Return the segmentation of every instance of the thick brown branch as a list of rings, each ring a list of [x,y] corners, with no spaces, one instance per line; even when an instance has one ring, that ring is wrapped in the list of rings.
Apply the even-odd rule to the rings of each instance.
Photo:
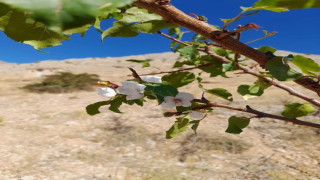
[[[260,67],[265,67],[265,63],[268,61],[269,57],[268,55],[248,46],[247,45],[236,40],[229,36],[222,38],[218,38],[223,32],[208,24],[206,22],[200,21],[184,13],[170,4],[168,0],[164,4],[162,0],[138,0],[132,3],[139,7],[146,9],[159,15],[163,17],[167,22],[179,25],[199,34],[208,39],[221,45],[223,48],[228,49],[234,52],[245,56],[259,63]],[[294,82],[299,84],[308,89],[320,94],[320,87],[319,83],[308,77],[304,77]]]
[[[311,127],[320,128],[320,124],[313,123],[301,120],[295,118],[291,118],[280,116],[262,112],[251,108],[251,107],[247,105],[246,108],[239,108],[221,104],[205,101],[201,99],[194,99],[193,102],[205,103],[207,107],[215,107],[233,110],[243,112],[249,113],[257,115],[256,119],[257,118],[269,118],[276,119],[284,121],[293,123],[294,124],[302,125]]]

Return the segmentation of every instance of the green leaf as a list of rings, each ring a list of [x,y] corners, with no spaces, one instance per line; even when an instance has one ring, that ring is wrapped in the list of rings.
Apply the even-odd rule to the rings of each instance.
[[[260,96],[262,95],[264,91],[262,90],[264,89],[257,85],[240,85],[237,90],[237,92],[243,96],[249,97],[254,96]]]
[[[178,51],[180,54],[180,56],[186,58],[190,60],[190,59],[194,59],[198,57],[199,55],[199,53],[196,46],[184,46],[184,47],[178,50]]]
[[[288,9],[287,8],[279,7],[270,6],[266,5],[267,6],[257,6],[249,7],[242,10],[247,11],[253,11],[262,10],[266,10],[280,13],[283,12],[288,11]]]
[[[9,7],[5,5],[0,3],[0,29],[10,38],[18,42],[28,44],[32,46],[37,49],[53,46],[60,45],[62,40],[68,40],[69,38],[67,35],[59,34],[47,28],[43,23],[37,22],[31,18],[27,17],[25,13],[10,9]]]
[[[188,72],[175,72],[168,74],[162,77],[162,80],[167,82],[171,85],[177,88],[180,87],[184,86],[194,81],[195,80],[195,76],[194,73]]]
[[[267,82],[260,78],[257,78],[259,79],[255,82],[254,83],[255,85],[260,87],[260,88],[264,90],[270,87],[272,85],[268,83]]]
[[[163,20],[163,18],[159,15],[152,13],[151,13],[145,9],[143,9],[136,7],[132,7],[128,9],[127,9],[120,20],[121,22],[126,23],[139,22],[143,22],[155,20]]]
[[[91,115],[95,115],[100,113],[99,108],[102,106],[104,106],[108,104],[108,101],[102,101],[92,104],[88,105],[86,108],[86,110],[87,114]]]
[[[109,106],[110,104],[109,110],[110,110],[116,113],[122,113],[119,109],[122,104],[123,103],[127,102],[126,97],[124,96],[117,96],[115,97],[111,100],[108,101]]]
[[[213,89],[208,90],[204,91],[206,92],[213,95],[220,97],[231,102],[232,100],[233,102],[233,98],[231,93],[225,89],[221,88],[215,88]]]
[[[137,28],[131,25],[128,25],[124,23],[117,21],[113,23],[114,26],[109,28],[102,33],[102,39],[106,38],[107,37],[133,37],[138,35],[139,34]]]
[[[195,131],[194,132],[197,136],[197,129],[200,123],[200,120],[195,120],[188,122],[193,125],[192,126],[191,129]]]
[[[168,131],[166,131],[166,138],[169,139],[170,139],[174,137],[178,134],[186,130],[188,127],[190,123],[189,122],[190,119],[189,119],[187,115],[186,117],[179,117]]]
[[[290,67],[287,63],[285,57],[275,57],[271,59],[266,63],[266,66],[270,73],[273,77],[280,81],[291,81],[296,80],[304,76],[303,75],[303,74],[291,68]]]
[[[178,94],[178,90],[174,87],[170,85],[160,84],[146,84],[146,88],[144,89],[146,94],[149,95],[155,95],[157,97],[158,101],[159,105],[160,104],[164,101],[164,97],[167,96],[176,96]]]
[[[120,21],[113,22],[113,26],[106,30],[102,33],[102,39],[108,37],[132,37],[136,36],[140,33],[138,32],[147,33],[154,33],[162,29],[173,27],[177,26],[172,24],[167,23],[163,20],[152,20],[154,21],[149,21],[145,22],[128,24]]]
[[[293,118],[304,116],[305,116],[312,113],[316,111],[316,110],[312,105],[308,104],[292,103],[293,104],[289,104],[285,105],[285,109],[282,113],[282,115],[286,117]]]
[[[128,59],[130,60],[125,60],[127,61],[136,63],[140,63],[144,69],[144,67],[150,67],[150,63],[149,63],[151,60],[152,59],[142,60]]]
[[[194,62],[192,60],[189,60],[185,61],[176,61],[174,65],[173,64],[173,68],[182,67],[184,65],[194,65]]]
[[[257,50],[263,52],[264,53],[268,52],[272,52],[273,53],[277,51],[275,48],[268,46],[262,46],[257,49]]]
[[[300,55],[295,55],[293,59],[293,60],[289,62],[291,62],[300,68],[305,74],[309,75],[313,75],[314,74],[309,72],[320,72],[320,65],[318,64],[313,60]]]
[[[50,30],[61,33],[66,30],[81,27],[87,24],[93,24],[95,21],[97,16],[101,15],[104,11],[110,11],[122,6],[129,4],[133,2],[133,0],[74,0],[50,0],[46,1],[38,0],[14,0],[16,1],[8,0],[0,0],[0,3],[3,3],[9,6],[14,10],[18,10],[23,13],[27,13],[31,17],[37,21],[45,24]]]
[[[206,64],[211,63],[211,65],[205,66],[198,68],[205,72],[210,73],[210,77],[215,77],[220,75],[224,77],[226,76],[225,74],[225,70],[223,64],[217,59],[213,58],[209,56],[202,56],[197,60],[199,60],[201,64]]]
[[[233,116],[229,118],[228,121],[229,122],[228,127],[225,132],[235,134],[240,134],[243,130],[241,129],[243,129],[249,125],[250,121],[250,119],[245,117],[239,117]]]
[[[254,7],[268,6],[275,7],[285,7],[291,9],[309,8],[320,8],[320,1],[316,0],[260,0],[254,4]]]

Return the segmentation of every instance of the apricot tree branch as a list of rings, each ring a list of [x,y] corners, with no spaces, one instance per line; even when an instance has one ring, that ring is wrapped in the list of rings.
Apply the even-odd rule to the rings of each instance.
[[[169,23],[173,23],[186,28],[210,40],[219,44],[224,48],[245,56],[259,63],[260,66],[264,68],[266,63],[270,57],[266,54],[259,51],[249,46],[234,39],[230,36],[226,36],[222,38],[219,38],[219,35],[223,34],[223,32],[212,26],[203,21],[200,21],[184,13],[172,5],[170,4],[170,0],[138,0],[132,3],[137,6],[148,10],[161,16]],[[320,95],[320,84],[308,77],[303,77],[295,81],[296,83],[301,85],[307,89],[311,90]]]
[[[281,84],[270,78],[264,76],[252,70],[247,67],[243,66],[238,63],[236,63],[237,67],[245,72],[245,73],[250,74],[257,77],[262,79],[266,82],[270,84],[286,91],[290,94],[306,101],[318,107],[320,107],[320,101],[319,101],[301,93],[291,87]],[[203,52],[204,52],[210,56],[215,58],[219,60],[222,63],[228,63],[232,62],[228,59],[224,57],[218,55],[212,51],[207,47],[205,49],[199,48],[196,49]],[[163,33],[158,33],[161,35],[174,41],[182,44],[186,46],[192,46],[175,38],[170,36]],[[199,67],[194,67],[190,69],[195,69]],[[183,69],[186,70],[188,69]]]

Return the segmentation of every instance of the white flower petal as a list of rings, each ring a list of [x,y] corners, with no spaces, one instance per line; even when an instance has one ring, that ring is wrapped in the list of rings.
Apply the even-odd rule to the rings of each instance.
[[[127,87],[133,86],[133,87],[137,85],[138,83],[134,81],[126,81],[122,82],[123,87],[124,86],[129,86]]]
[[[103,87],[98,89],[98,94],[104,97],[110,98],[111,97],[115,96],[116,94],[115,90],[107,87]]]
[[[196,111],[188,111],[190,112],[189,115],[190,115],[192,119],[200,119],[204,117],[204,114],[200,112]]]
[[[166,101],[168,102],[164,101],[165,102],[161,103],[161,105],[163,108],[170,109],[176,107],[176,103],[175,105],[174,101]]]
[[[175,98],[171,96],[165,96],[164,99],[165,102],[174,102]]]
[[[128,89],[124,86],[121,86],[116,89],[117,93],[126,95],[130,93],[130,90]]]
[[[177,99],[180,99],[184,101],[190,101],[194,99],[194,96],[192,94],[183,92],[179,92],[176,96]]]
[[[136,93],[134,94],[129,94],[126,96],[126,100],[133,100],[142,98],[144,95],[145,94]]]
[[[136,89],[139,93],[143,93],[146,86],[142,84],[138,84],[136,85]]]
[[[182,101],[181,106],[185,107],[189,107],[193,104],[189,101]]]
[[[152,83],[162,83],[161,77],[153,75],[149,75],[147,76],[141,76],[139,77],[143,80],[141,81]]]

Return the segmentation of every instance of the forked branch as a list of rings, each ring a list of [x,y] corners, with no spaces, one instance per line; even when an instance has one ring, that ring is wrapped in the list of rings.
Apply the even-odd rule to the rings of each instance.
[[[210,40],[219,44],[224,48],[245,56],[257,62],[261,67],[265,68],[265,64],[270,59],[268,55],[257,50],[249,46],[234,39],[230,36],[223,36],[223,38],[219,38],[221,34],[225,32],[219,30],[214,27],[203,21],[200,21],[184,13],[170,4],[170,0],[138,0],[132,3],[137,6],[148,10],[161,16],[169,23],[173,23],[186,28]],[[315,92],[320,96],[320,84],[311,78],[305,76],[295,81],[297,84],[301,85],[307,89],[311,90]]]

